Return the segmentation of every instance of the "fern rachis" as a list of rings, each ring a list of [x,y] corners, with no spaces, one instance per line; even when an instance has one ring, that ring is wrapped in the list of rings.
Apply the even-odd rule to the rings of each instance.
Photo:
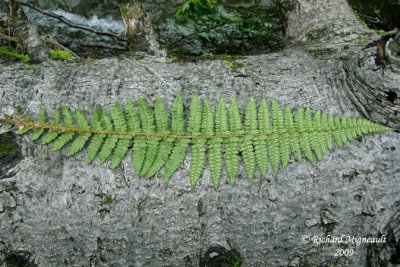
[[[332,116],[318,110],[313,115],[311,109],[299,108],[294,114],[288,105],[282,110],[278,103],[272,99],[270,104],[263,98],[258,108],[254,98],[250,98],[246,108],[244,126],[242,123],[236,99],[232,99],[227,107],[223,98],[218,101],[215,112],[206,98],[202,101],[194,94],[191,102],[187,129],[185,130],[185,115],[182,97],[177,96],[171,108],[171,125],[165,104],[158,95],[155,100],[154,109],[143,99],[139,97],[137,107],[129,99],[122,108],[118,103],[112,106],[109,115],[104,109],[94,109],[90,125],[85,114],[79,110],[73,112],[67,107],[56,110],[53,115],[53,123],[49,123],[45,110],[40,108],[38,121],[34,121],[28,116],[21,118],[17,116],[11,117],[4,115],[0,120],[0,125],[20,127],[15,133],[24,134],[32,129],[32,140],[41,140],[42,144],[53,143],[53,151],[59,150],[71,143],[66,156],[72,156],[86,148],[88,164],[93,161],[97,155],[101,164],[111,158],[110,168],[115,169],[131,150],[134,171],[143,176],[151,178],[164,166],[164,179],[166,183],[183,162],[189,147],[191,155],[191,162],[189,180],[191,185],[195,186],[201,177],[207,158],[214,186],[218,187],[222,173],[224,160],[229,183],[233,184],[239,170],[239,150],[242,156],[247,179],[252,180],[257,166],[263,176],[267,174],[268,164],[276,175],[281,167],[286,167],[293,153],[297,160],[301,160],[303,155],[310,161],[321,160],[324,154],[333,148],[334,140],[340,146],[364,134],[387,131],[392,129],[363,119]]]

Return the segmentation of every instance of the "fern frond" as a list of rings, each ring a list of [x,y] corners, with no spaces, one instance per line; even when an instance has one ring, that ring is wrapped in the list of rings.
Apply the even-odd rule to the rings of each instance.
[[[312,147],[318,160],[321,160],[326,151],[326,143],[324,134],[319,134],[322,132],[321,125],[321,112],[319,109],[314,115],[314,116],[312,124]]]
[[[137,113],[136,108],[131,100],[127,99],[125,105],[125,117],[127,122],[127,126],[129,131],[141,131],[140,121]]]
[[[121,135],[119,136],[115,136],[116,140],[118,137],[118,139],[112,158],[110,168],[115,169],[125,157],[128,151],[131,141],[131,136],[125,136]],[[127,122],[124,111],[119,104],[114,104],[111,109],[111,115],[115,129],[115,130],[124,132],[128,130]]]
[[[190,168],[189,179],[191,186],[194,187],[200,178],[201,175],[203,171],[205,161],[206,141],[203,139],[197,139],[193,141],[191,149],[191,156],[192,156]]]
[[[210,167],[211,177],[215,188],[217,188],[221,177],[222,167],[222,138],[210,138],[208,144],[208,152],[209,158],[208,163]],[[214,136],[214,125],[215,127],[215,132],[218,136],[222,131],[221,128],[224,118],[224,112],[221,108],[221,103],[217,107],[215,125],[214,124],[214,117],[210,105],[206,99],[204,102],[204,109],[203,111],[205,119],[203,120],[203,124],[207,124],[202,128],[206,128],[204,132],[207,136]],[[225,127],[227,126],[226,117],[226,110],[225,113]]]
[[[85,145],[91,136],[91,133],[81,133],[74,141],[71,145],[67,154],[67,157],[70,157],[74,155],[83,149]],[[89,129],[89,125],[85,116],[83,112],[79,110],[76,110],[75,114],[76,116],[76,120],[79,128],[87,130]]]
[[[177,170],[184,160],[186,154],[187,148],[190,142],[189,140],[181,139],[166,139],[171,141],[173,147],[166,165],[164,173],[164,183],[168,184],[169,180],[173,173]],[[182,97],[178,95],[175,100],[172,106],[172,111],[171,130],[174,135],[178,136],[184,134],[184,109]]]
[[[140,172],[139,172],[141,176],[145,176],[145,175],[153,163],[155,159],[157,152],[159,142],[161,138],[155,137],[151,138],[145,138],[143,142],[146,142],[146,148],[145,155],[142,166]],[[155,120],[153,111],[149,107],[148,103],[141,98],[138,99],[140,116],[142,124],[142,128],[143,132],[147,133],[151,133],[155,132]]]
[[[268,166],[267,143],[267,135],[271,129],[270,128],[270,116],[268,106],[265,98],[263,98],[259,106],[258,113],[258,121],[259,137],[256,138],[254,142],[255,152],[256,157],[257,165],[260,170],[262,176],[265,176],[267,171]]]
[[[209,162],[211,173],[212,180],[215,188],[218,188],[219,183],[222,173],[222,154],[223,144],[222,146],[223,138],[214,138],[209,141]],[[221,136],[228,134],[228,128],[227,115],[224,98],[222,96],[218,103],[216,108],[215,125],[215,134]]]
[[[253,138],[257,133],[257,114],[255,101],[253,97],[248,100],[245,116],[245,132],[246,134],[243,140],[242,147],[242,156],[244,164],[246,174],[249,181],[252,181],[254,176],[255,170],[255,159],[253,143]]]
[[[89,146],[88,145],[87,159],[87,163],[91,163],[93,161],[101,147],[103,143],[106,136],[105,134],[98,134],[94,135]],[[100,109],[94,109],[93,113],[92,114],[92,127],[94,131],[99,131],[103,130],[102,123],[102,114],[104,111]]]
[[[324,136],[325,143],[327,147],[327,150],[332,150],[333,148],[333,142],[332,135],[329,133],[330,127],[328,119],[328,115],[324,112],[322,112],[321,115],[321,123],[322,133]]]
[[[331,140],[330,144],[328,141],[328,147],[329,149],[333,149],[334,140],[336,140],[336,144],[340,147],[340,144],[337,142],[340,140],[337,133],[335,123],[334,116],[330,115],[328,115],[328,128],[331,129],[330,142]]]
[[[234,184],[238,171],[239,165],[238,150],[239,136],[242,132],[241,127],[242,127],[239,110],[237,102],[235,97],[232,97],[229,108],[229,127],[230,131],[229,133],[230,137],[227,138],[225,149],[226,153],[226,168],[230,184]]]
[[[192,97],[192,100],[190,106],[190,111],[188,123],[188,127],[187,132],[194,136],[199,135],[200,135],[201,124],[202,114],[202,109],[201,102],[197,95],[195,93]]]
[[[279,171],[280,163],[281,159],[280,146],[280,140],[281,136],[280,131],[280,122],[282,118],[281,114],[276,114],[280,112],[280,108],[278,104],[274,101],[273,100],[271,104],[272,116],[273,132],[268,139],[268,145],[269,157],[271,165],[272,170],[276,175]]]
[[[113,134],[109,134],[111,135],[107,135],[106,139],[104,141],[103,145],[100,150],[98,154],[99,159],[99,163],[102,164],[108,159],[116,145],[118,141],[118,137]],[[114,126],[113,125],[111,117],[104,111],[100,113],[102,125],[103,129],[110,131],[113,131]]]
[[[191,151],[192,155],[192,159],[190,169],[189,178],[191,186],[194,187],[200,178],[203,171],[205,162],[206,144],[206,139],[199,138],[193,141],[192,149]],[[204,100],[201,115],[202,113],[201,120],[201,135],[206,136],[213,136],[213,116],[209,102],[206,100]],[[192,130],[196,133],[197,127],[193,126]],[[213,166],[210,167],[213,168]]]
[[[225,158],[227,175],[230,183],[234,184],[239,169],[239,146],[242,153],[245,172],[248,179],[252,180],[255,173],[256,162],[262,176],[266,175],[269,161],[273,172],[277,174],[280,168],[287,165],[293,153],[297,160],[301,160],[303,155],[310,161],[321,160],[326,153],[333,148],[334,142],[340,147],[348,142],[365,134],[388,131],[393,129],[359,118],[332,116],[318,110],[313,114],[310,108],[299,108],[293,115],[290,107],[286,105],[283,111],[276,101],[272,99],[270,109],[266,100],[262,99],[258,108],[254,98],[249,99],[245,114],[245,126],[243,130],[237,100],[233,97],[227,110],[223,97],[218,101],[215,112],[207,100],[201,101],[196,94],[191,99],[187,130],[185,131],[185,112],[182,97],[177,96],[171,108],[171,126],[166,106],[159,96],[155,97],[154,108],[151,108],[145,100],[138,98],[137,106],[131,101],[127,99],[124,110],[119,104],[113,104],[109,114],[103,109],[94,109],[90,125],[83,111],[77,110],[73,113],[68,107],[54,110],[52,122],[48,121],[45,110],[40,108],[37,123],[27,115],[23,118],[4,115],[0,120],[0,125],[19,127],[16,133],[23,134],[32,131],[31,140],[42,138],[41,143],[46,144],[53,142],[52,150],[59,150],[71,143],[66,156],[73,156],[87,147],[87,162],[92,162],[98,154],[99,163],[103,163],[111,156],[110,168],[114,169],[119,165],[131,147],[134,171],[148,178],[152,177],[164,166],[164,182],[167,183],[173,174],[184,161],[189,145],[192,157],[190,167],[189,180],[192,187],[197,184],[205,166],[206,154],[208,150],[208,162],[214,187],[217,188],[220,182],[223,166],[221,159]]]
[[[39,128],[35,130],[31,137],[32,142],[33,141],[36,141],[38,139],[44,134],[45,130],[44,128]],[[47,116],[45,111],[44,108],[40,108],[39,111],[39,123],[43,125],[45,125],[47,122]]]
[[[341,118],[337,116],[334,116],[335,131],[334,134],[336,141],[336,142],[341,149],[347,141],[347,138],[345,133],[346,132],[341,130]]]
[[[291,109],[288,105],[286,105],[284,111],[284,126],[287,131],[291,133],[289,140],[290,144],[290,148],[291,152],[295,154],[295,159],[299,161],[302,159],[302,155],[299,142],[299,135],[298,131],[297,131],[294,123],[293,116]]]
[[[72,140],[75,134],[75,132],[71,131],[68,131],[61,133],[54,142],[52,149],[52,151],[57,151],[63,148],[66,144]],[[63,119],[66,126],[69,127],[73,127],[74,125],[74,121],[72,113],[70,109],[66,107],[65,106],[62,110]]]
[[[283,113],[278,103],[274,100],[272,100],[271,107],[273,115],[272,114],[273,119],[273,123],[276,127],[277,131],[281,137],[279,140],[279,145],[280,155],[279,155],[282,166],[284,168],[287,166],[290,159],[291,152],[290,145],[290,137],[288,132],[285,128],[284,122],[284,118]],[[278,167],[279,169],[279,165],[278,163]]]
[[[309,136],[309,132],[307,128],[308,123],[306,122],[305,121],[305,116],[304,109],[300,107],[297,111],[295,118],[295,123],[297,130],[299,134],[299,139],[300,147],[305,156],[309,161],[314,162],[314,157],[311,146],[311,142]]]
[[[58,136],[60,132],[57,130],[52,130],[47,133],[42,140],[41,143],[43,145],[47,144],[55,140]],[[56,109],[53,116],[53,125],[55,126],[59,126],[61,121],[61,111],[60,109]]]
[[[153,177],[159,169],[163,166],[165,162],[172,150],[173,140],[165,138],[164,137],[159,144],[157,153],[153,163],[149,168],[146,173],[146,177],[149,178]],[[168,114],[166,110],[165,106],[160,96],[157,95],[155,101],[155,117],[157,129],[157,132],[161,134],[166,134],[166,135],[170,133],[169,129],[169,125]]]
[[[23,125],[19,126],[19,129],[15,132],[17,135],[21,135],[25,134],[31,130],[29,127]],[[32,120],[29,114],[26,114],[23,121],[27,124],[32,122]]]
[[[190,141],[186,139],[179,139],[179,140],[175,142],[173,149],[167,162],[166,165],[164,173],[164,183],[167,185],[171,177],[184,161],[186,154]]]
[[[140,173],[146,156],[147,148],[147,142],[145,138],[141,136],[139,136],[139,137],[135,139],[134,144],[132,150],[132,155],[133,167],[135,171],[135,172]],[[145,131],[149,129],[144,129],[144,127],[148,127],[149,123],[146,121],[151,118],[146,116],[148,116],[146,112],[148,108],[146,109],[147,104],[140,98],[139,99],[139,108],[140,120],[145,121],[144,125],[142,122],[141,126],[135,130],[141,132],[147,132]],[[154,119],[152,123],[154,124]]]

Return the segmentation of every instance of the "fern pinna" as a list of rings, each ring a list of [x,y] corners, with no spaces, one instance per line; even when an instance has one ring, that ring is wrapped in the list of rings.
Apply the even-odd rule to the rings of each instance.
[[[185,110],[181,96],[177,96],[171,108],[171,123],[164,103],[158,95],[155,99],[153,109],[144,99],[139,98],[136,105],[130,100],[126,101],[124,108],[117,104],[113,105],[109,113],[100,107],[92,112],[90,125],[83,111],[77,110],[73,113],[69,108],[65,107],[55,110],[51,124],[44,109],[39,110],[38,121],[33,121],[28,115],[23,118],[4,115],[0,122],[8,127],[18,126],[17,134],[23,134],[33,130],[31,140],[37,140],[42,137],[41,144],[51,143],[54,151],[60,150],[70,143],[66,156],[72,156],[87,147],[87,162],[91,163],[97,156],[101,165],[111,157],[110,167],[114,169],[120,164],[130,149],[134,171],[148,178],[152,177],[164,166],[164,180],[166,184],[183,162],[189,147],[191,152],[191,162],[189,178],[191,186],[195,186],[202,175],[207,156],[212,179],[216,188],[221,178],[224,159],[228,180],[233,184],[238,173],[239,165],[239,154],[242,158],[247,179],[252,180],[257,166],[261,175],[266,176],[269,164],[274,174],[278,174],[280,168],[286,167],[292,155],[299,161],[304,157],[311,161],[321,160],[323,155],[333,148],[334,142],[341,147],[346,143],[364,134],[387,131],[393,129],[359,118],[332,116],[318,110],[313,115],[310,108],[300,108],[293,114],[291,109],[287,104],[283,110],[274,99],[269,103],[263,98],[257,107],[254,97],[249,99],[245,113],[243,125],[236,98],[232,98],[228,106],[223,98],[219,100],[214,111],[207,98],[201,101],[197,95],[192,96],[186,128]]]

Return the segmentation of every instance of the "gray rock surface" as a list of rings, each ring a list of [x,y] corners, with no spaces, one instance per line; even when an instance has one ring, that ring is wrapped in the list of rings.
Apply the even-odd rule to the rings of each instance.
[[[235,186],[230,186],[225,175],[218,190],[213,188],[209,170],[205,170],[198,186],[192,190],[188,180],[190,153],[167,187],[163,183],[160,175],[151,180],[140,178],[133,172],[129,156],[117,170],[112,171],[105,165],[86,165],[84,151],[73,158],[66,158],[65,153],[51,152],[50,148],[30,141],[28,136],[16,137],[22,157],[7,171],[13,175],[0,180],[0,263],[4,264],[10,252],[26,255],[39,266],[197,266],[202,252],[215,245],[231,246],[240,252],[244,266],[370,266],[377,266],[378,259],[392,256],[389,243],[383,257],[373,244],[335,243],[313,242],[314,237],[376,237],[387,232],[388,225],[397,230],[399,221],[392,218],[399,210],[400,141],[398,132],[390,132],[378,135],[366,136],[328,154],[317,164],[293,161],[275,177],[270,170],[266,177],[260,177],[258,171],[252,184],[247,181],[242,166]],[[355,37],[341,39],[338,29],[333,28],[328,43],[311,44],[297,36],[299,42],[278,53],[246,57],[235,62],[243,67],[231,69],[232,65],[222,60],[203,60],[188,62],[146,56],[142,58],[115,58],[67,63],[54,62],[37,65],[16,64],[9,66],[0,62],[0,114],[9,106],[21,105],[35,112],[42,105],[50,111],[59,106],[79,108],[88,113],[96,106],[110,107],[114,102],[123,103],[127,98],[135,100],[140,96],[152,103],[156,94],[160,94],[169,106],[177,93],[181,93],[187,106],[194,91],[215,105],[218,98],[236,96],[242,111],[249,96],[273,98],[282,104],[289,104],[293,107],[306,106],[336,115],[361,116],[343,89],[345,81],[343,58],[350,58],[361,50],[362,46]],[[349,6],[343,1],[282,1],[297,4],[297,12],[304,12],[303,20],[318,19],[327,2],[334,9],[347,10]],[[363,30],[358,33],[358,22],[348,13],[348,24],[340,27],[356,27],[354,34],[359,37],[369,33]],[[354,249],[354,255],[347,257],[335,257],[339,249]],[[336,23],[333,15],[320,24]]]

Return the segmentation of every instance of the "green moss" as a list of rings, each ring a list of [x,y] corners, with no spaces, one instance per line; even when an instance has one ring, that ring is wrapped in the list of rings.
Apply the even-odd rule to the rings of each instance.
[[[27,64],[25,68],[27,71],[33,72],[37,71],[37,67],[35,65],[31,64]]]
[[[9,141],[8,142],[8,138],[4,137],[1,134],[0,137],[0,157],[4,157],[8,155],[13,149],[13,148]]]
[[[307,50],[311,53],[316,56],[328,55],[333,53],[333,50],[330,48],[319,48],[317,49],[313,49]]]
[[[381,29],[377,29],[379,30],[375,30],[376,33],[380,35],[383,35],[387,32]]]
[[[310,40],[304,41],[303,43],[307,45],[311,45],[320,44],[321,42],[321,40],[317,39],[312,39]]]
[[[8,46],[0,46],[0,56],[17,59],[24,62],[30,62],[30,60],[29,56],[19,53],[13,48],[12,48]]]
[[[346,63],[349,61],[349,57],[347,56],[342,56],[339,58],[341,62]]]
[[[105,204],[110,205],[112,204],[113,200],[111,196],[107,196],[106,195]]]
[[[238,62],[232,61],[225,61],[226,66],[227,66],[230,70],[235,72],[239,70],[240,69],[249,67],[248,66],[248,64],[236,63]]]
[[[361,25],[367,29],[369,28],[365,21],[353,10],[353,13],[354,15],[360,23]]]
[[[51,50],[51,57],[52,59],[56,59],[73,60],[77,58],[71,54],[71,53],[67,51],[57,50]]]
[[[245,57],[241,55],[237,55],[221,54],[216,54],[208,53],[200,56],[200,58],[207,59],[218,59],[230,61],[235,60],[244,59]]]
[[[240,267],[242,263],[242,259],[239,253],[238,252],[234,261],[231,266],[232,267]]]
[[[219,59],[225,61],[226,66],[231,70],[233,71],[237,71],[239,69],[248,67],[248,64],[237,63],[236,60],[246,59],[245,58],[245,57],[241,55],[218,54],[207,53],[208,54],[204,54],[201,56],[200,57],[204,59]]]
[[[19,115],[23,114],[24,110],[25,112],[25,107],[22,107],[24,106],[17,104],[19,105],[16,105],[15,109],[18,115],[19,113]]]
[[[369,39],[363,38],[359,38],[358,41],[359,44],[363,45],[367,45],[370,41]]]

